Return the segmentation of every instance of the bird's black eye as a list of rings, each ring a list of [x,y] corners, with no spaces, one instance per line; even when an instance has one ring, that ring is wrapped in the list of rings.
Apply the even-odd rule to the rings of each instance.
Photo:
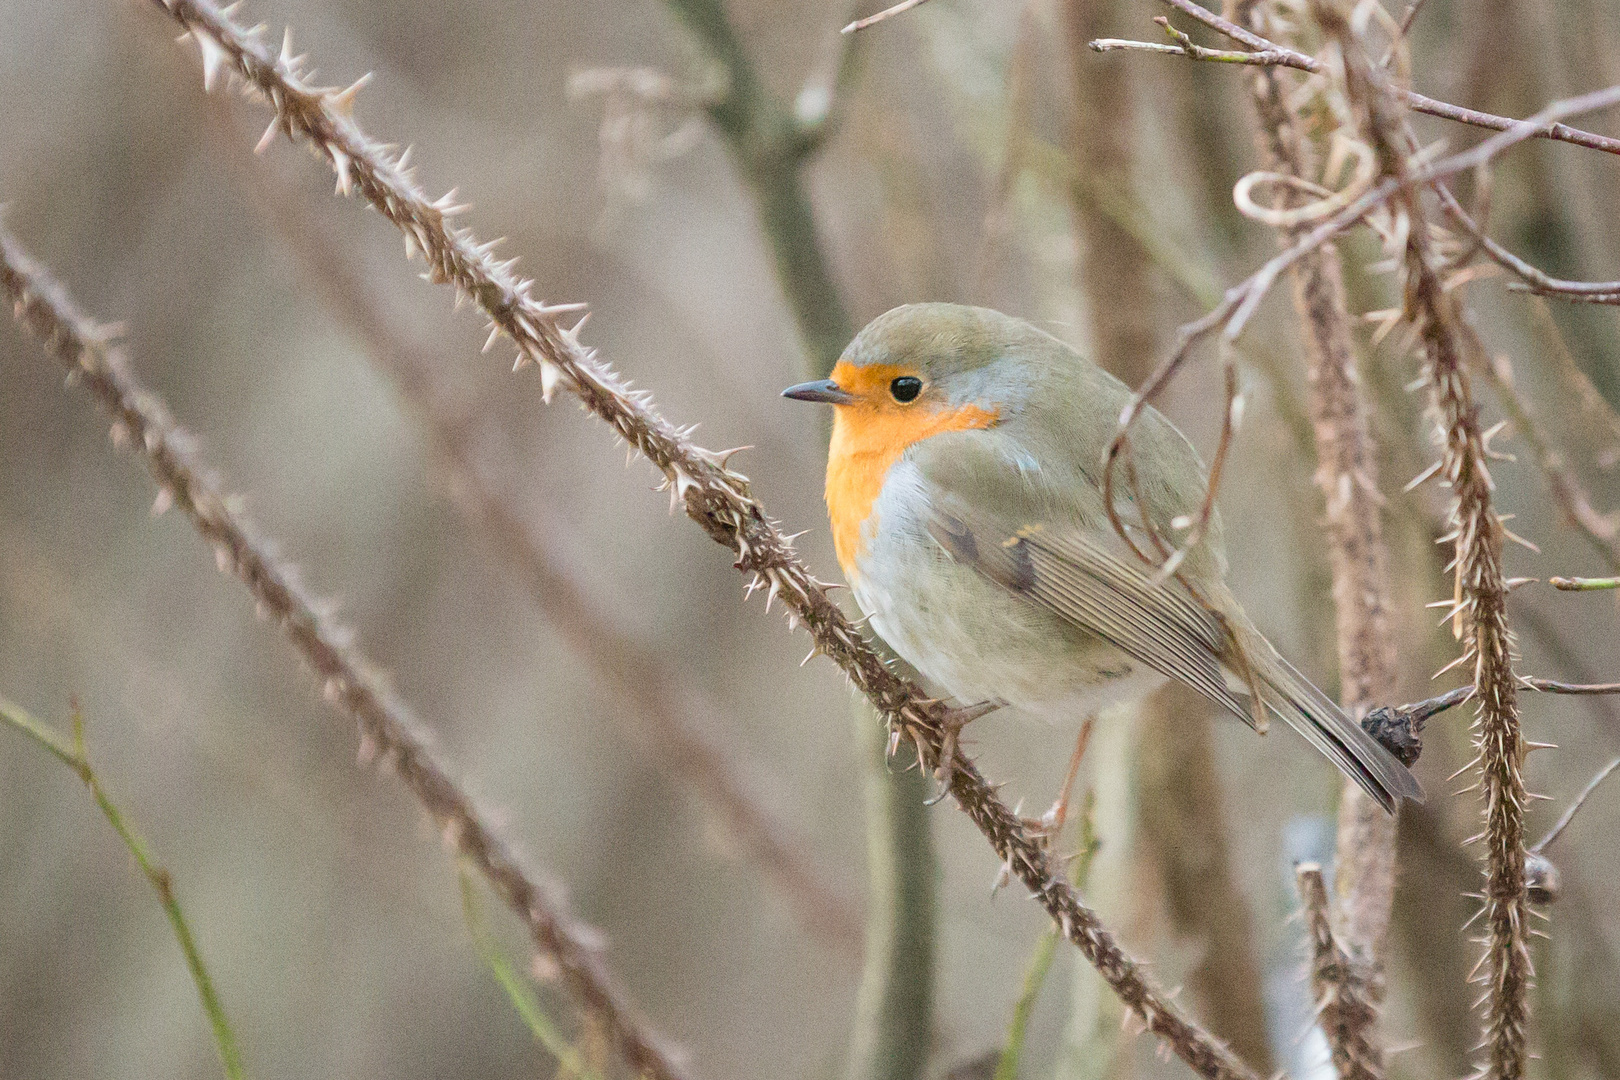
[[[891,382],[890,391],[893,398],[899,403],[908,403],[917,398],[923,387],[922,379],[912,376],[902,376],[896,378]]]

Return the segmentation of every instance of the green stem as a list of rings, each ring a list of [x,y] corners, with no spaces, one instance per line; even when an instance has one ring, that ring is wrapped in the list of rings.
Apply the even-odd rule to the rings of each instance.
[[[233,1080],[246,1076],[236,1039],[176,896],[169,873],[153,859],[147,847],[105,792],[88,761],[82,719],[75,706],[72,743],[12,703],[0,697],[0,718],[67,765],[88,788],[102,813],[122,841],[157,894],[182,951],[203,1008],[208,1017],[226,1078]]]
[[[459,871],[459,883],[464,917],[476,955],[489,969],[507,996],[513,1008],[536,1039],[558,1061],[559,1073],[581,1080],[600,1080],[599,1074],[587,1068],[579,1052],[545,1011],[531,988],[513,967],[489,933],[478,898],[476,881],[464,865]]]
[[[1042,935],[1029,961],[1008,1028],[1007,1036],[992,1080],[1017,1080],[1030,1017],[1054,958],[1059,936],[1056,927],[1050,927]],[[1095,792],[1088,789],[1082,806],[1080,843],[1071,875],[1072,882],[1081,889],[1085,886],[1091,862],[1099,846],[1093,819]]]

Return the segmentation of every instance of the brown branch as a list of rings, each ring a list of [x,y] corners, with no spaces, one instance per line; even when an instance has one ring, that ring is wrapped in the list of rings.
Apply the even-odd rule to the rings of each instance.
[[[848,34],[862,30],[919,6],[927,0],[901,0],[901,1],[870,16],[853,21],[842,28],[841,33]]]
[[[1398,197],[1409,223],[1401,256],[1406,319],[1418,327],[1425,353],[1425,374],[1443,445],[1441,475],[1453,491],[1452,532],[1456,594],[1454,615],[1475,668],[1473,682],[1479,709],[1475,730],[1485,821],[1487,964],[1485,1036],[1488,1075],[1499,1080],[1519,1080],[1525,1068],[1530,964],[1526,941],[1527,897],[1525,867],[1524,814],[1527,796],[1520,770],[1526,749],[1519,725],[1517,694],[1505,608],[1507,590],[1501,561],[1505,531],[1493,506],[1486,445],[1464,358],[1464,315],[1440,276],[1444,265],[1435,249],[1423,203],[1415,190]],[[1328,36],[1338,42],[1344,61],[1345,89],[1386,176],[1405,182],[1424,170],[1413,169],[1406,150],[1403,103],[1365,53],[1352,28],[1344,0],[1314,0],[1313,9]],[[1455,158],[1485,162],[1528,126],[1520,125]]]
[[[352,256],[314,223],[285,183],[268,168],[251,167],[235,152],[229,154],[233,170],[270,225],[286,240],[326,307],[358,337],[369,360],[391,379],[420,420],[443,471],[452,501],[519,579],[532,601],[623,707],[615,715],[654,762],[685,783],[722,831],[780,892],[805,927],[841,954],[860,958],[863,920],[856,903],[826,883],[828,877],[799,853],[806,847],[750,793],[738,768],[720,747],[700,733],[720,717],[719,709],[675,667],[613,626],[600,604],[587,593],[558,542],[519,517],[482,474],[473,455],[477,440],[465,417],[447,405],[431,374],[439,359],[391,325]]]
[[[1459,202],[1447,186],[1437,183],[1432,186],[1449,217],[1465,232],[1470,235],[1478,246],[1491,260],[1522,279],[1526,291],[1539,295],[1552,295],[1570,299],[1585,299],[1600,303],[1620,303],[1620,281],[1588,282],[1559,279],[1552,277],[1492,239]]]
[[[1328,243],[1299,262],[1292,271],[1295,305],[1308,343],[1310,404],[1318,465],[1315,479],[1325,498],[1325,523],[1333,587],[1342,705],[1354,715],[1394,698],[1397,662],[1390,628],[1391,588],[1388,551],[1383,535],[1376,452],[1355,357],[1341,262],[1335,247]],[[1333,998],[1331,1021],[1325,1011],[1322,1023],[1340,1078],[1377,1080],[1385,1074],[1384,1054],[1371,1034],[1384,993],[1383,959],[1394,897],[1397,820],[1353,782],[1346,781],[1341,792],[1336,847],[1337,937],[1344,942],[1343,973],[1331,985],[1316,979],[1319,1002]],[[1269,170],[1304,181],[1311,180],[1317,166],[1278,72],[1268,69],[1254,74],[1250,92],[1260,120]],[[1262,26],[1268,8],[1257,3],[1238,4],[1250,26]],[[1281,234],[1289,238],[1302,231],[1296,227]]]
[[[1277,54],[1275,64],[1319,75],[1326,70],[1322,62],[1314,57],[1279,45],[1212,12],[1191,0],[1163,0],[1167,4],[1252,50]],[[1392,86],[1388,89],[1414,111],[1470,125],[1506,132],[1526,122],[1451,105],[1398,86]],[[1620,154],[1620,140],[1573,128],[1554,120],[1541,122],[1531,136],[1565,142],[1608,153]],[[1176,48],[1178,54],[1189,55]]]
[[[270,130],[309,144],[335,168],[341,192],[357,192],[406,234],[408,251],[426,256],[430,280],[450,284],[474,301],[519,351],[519,366],[538,364],[545,397],[563,385],[664,474],[675,502],[717,542],[736,555],[735,565],[783,600],[791,621],[801,623],[891,725],[891,746],[910,740],[923,765],[950,764],[949,792],[985,835],[1007,868],[1021,880],[1142,1024],[1202,1075],[1215,1080],[1257,1080],[1256,1074],[1160,993],[1051,863],[1045,846],[998,797],[972,762],[954,755],[946,762],[948,706],[894,673],[810,574],[752,496],[745,478],[725,468],[721,455],[702,449],[650,407],[648,395],[633,393],[557,320],[574,306],[548,307],[528,297],[530,285],[511,273],[511,263],[497,263],[469,230],[449,227],[446,215],[464,210],[449,196],[432,203],[391,151],[367,136],[351,118],[353,91],[311,86],[294,57],[276,54],[206,0],[153,0],[156,5],[188,31],[201,48],[206,86],[228,67],[251,97],[268,100],[277,113]]]
[[[563,910],[553,892],[521,863],[433,754],[427,732],[374,667],[323,612],[331,607],[309,593],[291,567],[269,554],[273,549],[233,507],[238,500],[220,489],[196,451],[193,438],[174,423],[164,403],[132,376],[120,351],[109,343],[107,331],[81,313],[65,290],[4,231],[0,229],[0,288],[12,301],[16,318],[68,371],[70,381],[82,382],[113,419],[113,441],[140,450],[160,491],[158,506],[171,501],[189,515],[202,537],[213,546],[220,570],[237,573],[268,617],[273,620],[316,673],[326,699],[358,724],[362,757],[396,773],[441,829],[446,843],[481,872],[499,897],[524,921],[537,948],[555,963],[565,982],[587,1010],[603,1020],[629,1065],[660,1080],[679,1080],[683,1075],[662,1038],[651,1031],[616,987],[591,942],[594,935]]]
[[[1548,833],[1528,850],[1533,854],[1539,855],[1562,834],[1582,807],[1588,798],[1602,782],[1620,766],[1620,758],[1615,758],[1596,774],[1577,796]]]
[[[1341,1077],[1368,1075],[1367,1063],[1377,1061],[1381,1076],[1382,1052],[1368,1037],[1377,1017],[1372,988],[1365,985],[1368,967],[1351,956],[1334,934],[1330,905],[1321,867],[1313,862],[1296,866],[1296,883],[1302,903],[1304,921],[1311,950],[1309,968],[1317,1021],[1328,1042],[1336,1072]]]

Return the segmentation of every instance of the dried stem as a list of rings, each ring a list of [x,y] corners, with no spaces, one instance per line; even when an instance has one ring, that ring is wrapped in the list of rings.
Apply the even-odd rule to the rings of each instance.
[[[226,1080],[239,1080],[246,1075],[235,1035],[175,892],[169,871],[155,861],[148,847],[106,792],[89,761],[82,717],[75,701],[73,708],[73,734],[71,742],[17,706],[0,696],[0,721],[23,733],[73,771],[86,786],[109,825],[114,830],[157,895],[177,941],[209,1022]],[[4,235],[0,232],[0,244],[4,244]]]
[[[1302,901],[1304,921],[1311,949],[1309,968],[1318,1024],[1328,1040],[1336,1073],[1341,1077],[1368,1075],[1367,1064],[1377,1061],[1381,1076],[1382,1049],[1372,1044],[1368,1036],[1377,1019],[1376,1008],[1366,999],[1363,963],[1352,958],[1333,932],[1329,901],[1321,866],[1311,862],[1296,866],[1296,884]]]
[[[431,377],[438,358],[391,325],[351,254],[316,225],[272,169],[242,167],[235,172],[274,229],[286,239],[324,304],[360,340],[369,360],[392,380],[422,423],[456,506],[515,574],[536,606],[624,707],[616,714],[646,753],[686,785],[737,848],[787,900],[805,928],[839,952],[859,957],[862,918],[854,900],[826,884],[827,876],[800,854],[808,847],[751,794],[737,765],[701,731],[713,727],[720,710],[678,669],[619,630],[587,591],[555,538],[524,521],[486,479],[475,461],[476,433],[466,416],[449,406]],[[246,165],[232,147],[232,166]]]
[[[853,21],[842,28],[841,33],[848,34],[862,30],[919,6],[927,0],[901,0],[901,1],[870,16]]]
[[[1307,343],[1310,408],[1318,463],[1315,479],[1325,498],[1324,522],[1332,577],[1342,705],[1355,716],[1393,699],[1396,687],[1396,659],[1390,625],[1391,587],[1388,550],[1383,534],[1376,447],[1370,430],[1368,406],[1356,365],[1342,267],[1336,248],[1328,243],[1293,267],[1294,301]],[[1394,897],[1397,821],[1352,781],[1342,785],[1335,859],[1338,904],[1333,921],[1345,953],[1332,989],[1332,1015],[1324,1011],[1322,1025],[1341,1079],[1376,1080],[1385,1074],[1383,1050],[1371,1035],[1384,994],[1383,958]],[[1305,181],[1313,180],[1316,164],[1280,74],[1269,69],[1254,74],[1250,92],[1260,121],[1268,170]],[[1250,26],[1263,26],[1267,8],[1251,2],[1236,9]],[[1331,989],[1317,979],[1318,1000],[1325,1002]],[[1296,226],[1282,235],[1295,238],[1302,229]]]
[[[104,328],[82,314],[63,288],[4,231],[0,229],[0,289],[11,299],[18,321],[68,370],[70,380],[84,383],[113,419],[113,440],[141,451],[160,490],[158,507],[171,502],[186,512],[215,553],[220,570],[238,574],[266,616],[273,620],[316,673],[328,701],[358,723],[363,761],[378,760],[401,779],[441,828],[446,844],[479,869],[497,895],[524,921],[538,950],[554,961],[566,983],[588,1010],[603,1019],[628,1064],[658,1080],[677,1080],[684,1075],[659,1036],[654,1035],[623,998],[591,943],[594,935],[574,921],[489,826],[485,818],[437,760],[422,725],[389,688],[374,666],[348,641],[349,634],[323,613],[331,608],[308,592],[292,568],[270,554],[273,549],[234,508],[238,500],[221,490],[195,450],[194,439],[174,424],[164,403],[136,380]]]
[[[1442,443],[1441,474],[1456,498],[1452,513],[1456,599],[1454,614],[1466,644],[1465,658],[1473,659],[1475,698],[1479,706],[1475,732],[1485,816],[1486,1019],[1487,1074],[1497,1080],[1518,1080],[1525,1070],[1530,962],[1525,938],[1527,913],[1524,818],[1527,796],[1520,770],[1526,749],[1520,730],[1517,694],[1505,608],[1507,590],[1502,567],[1503,525],[1494,509],[1485,442],[1464,359],[1465,317],[1441,278],[1442,268],[1420,196],[1403,191],[1396,204],[1408,221],[1401,253],[1406,319],[1418,327],[1425,353],[1425,371]],[[1404,181],[1416,174],[1405,148],[1403,102],[1368,58],[1350,25],[1344,0],[1316,0],[1312,7],[1326,34],[1338,44],[1344,60],[1346,93],[1361,115],[1365,137],[1376,153],[1384,176]],[[1504,144],[1513,132],[1487,139],[1481,148]]]
[[[293,57],[277,55],[206,0],[153,0],[188,31],[202,49],[206,85],[228,67],[253,97],[268,99],[277,113],[271,129],[312,145],[337,173],[340,191],[356,191],[406,234],[409,251],[425,254],[431,280],[450,283],[473,300],[520,351],[520,365],[532,362],[540,366],[543,394],[565,384],[595,414],[665,474],[676,503],[715,540],[736,555],[735,565],[783,600],[791,620],[804,623],[821,651],[832,657],[889,723],[892,747],[903,738],[913,743],[924,766],[938,765],[947,744],[946,703],[928,698],[918,686],[894,673],[797,559],[788,540],[771,524],[743,477],[725,468],[722,455],[700,449],[608,370],[557,318],[572,306],[548,307],[527,297],[530,283],[517,278],[467,231],[447,226],[454,199],[429,200],[390,150],[368,138],[350,117],[353,92],[308,85]],[[1044,845],[996,795],[972,762],[957,756],[950,763],[949,791],[986,837],[1012,874],[1025,884],[1136,1017],[1199,1073],[1214,1080],[1256,1080],[1256,1074],[1183,1014],[1154,986],[1052,865]]]
[[[1562,834],[1582,807],[1587,799],[1600,784],[1620,766],[1620,758],[1614,758],[1592,778],[1561,816],[1552,829],[1539,841],[1529,849],[1532,853],[1540,854]]]

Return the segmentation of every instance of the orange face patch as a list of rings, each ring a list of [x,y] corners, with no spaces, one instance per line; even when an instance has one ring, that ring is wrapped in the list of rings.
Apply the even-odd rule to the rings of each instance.
[[[889,388],[895,378],[921,375],[916,369],[893,365],[857,366],[840,362],[830,374],[834,382],[858,399],[855,403],[836,406],[826,480],[826,497],[837,558],[847,578],[856,576],[862,528],[891,468],[910,445],[940,433],[992,427],[999,415],[973,405],[952,406],[931,396],[926,386],[922,394],[908,404],[895,401]]]

